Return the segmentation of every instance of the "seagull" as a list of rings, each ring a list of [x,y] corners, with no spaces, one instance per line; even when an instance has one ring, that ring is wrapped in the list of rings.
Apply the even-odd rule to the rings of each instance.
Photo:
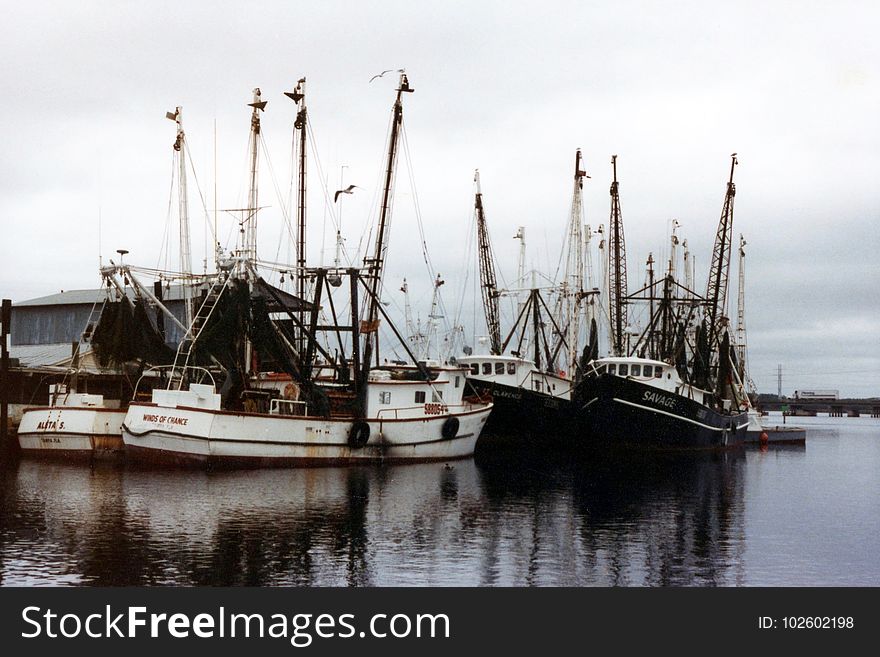
[[[370,79],[370,83],[374,80],[383,76],[387,73],[393,71],[393,69],[389,69],[384,71],[379,74],[375,75]],[[401,73],[405,72],[404,69],[398,69],[397,72]]]
[[[352,194],[355,189],[360,187],[352,184],[345,189],[339,190],[336,191],[334,197],[334,204],[338,199],[339,195],[343,193],[348,194]]]

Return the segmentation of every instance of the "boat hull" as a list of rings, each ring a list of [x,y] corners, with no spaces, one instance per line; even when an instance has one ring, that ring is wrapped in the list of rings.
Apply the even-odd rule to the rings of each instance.
[[[89,407],[60,406],[52,407],[29,408],[24,411],[18,430],[18,441],[21,452],[26,455],[61,458],[114,457],[123,454],[124,446],[121,433],[123,420],[126,414],[126,410]]]
[[[470,383],[481,397],[491,397],[494,408],[487,422],[480,444],[523,441],[538,438],[543,442],[571,442],[568,429],[572,427],[572,415],[575,408],[570,400],[539,393],[522,388],[497,383],[471,379]]]
[[[806,440],[806,429],[802,427],[788,427],[778,425],[774,427],[769,426],[763,427],[759,430],[748,430],[745,442],[749,444],[805,444]]]
[[[333,465],[375,462],[437,461],[470,457],[473,453],[477,439],[491,411],[491,405],[483,405],[473,410],[424,418],[370,419],[356,422],[350,419],[288,416],[242,413],[185,407],[166,408],[150,404],[135,403],[130,406],[122,430],[127,455],[136,461],[167,465],[205,467],[279,467]],[[364,424],[369,428],[367,442],[360,448],[348,444],[355,424]],[[449,428],[450,417],[459,423],[453,436]]]
[[[586,444],[595,448],[633,447],[651,449],[725,449],[741,447],[745,439],[748,422],[747,413],[720,413],[694,400],[629,379],[606,374],[584,380],[578,396],[580,406],[578,413]]]

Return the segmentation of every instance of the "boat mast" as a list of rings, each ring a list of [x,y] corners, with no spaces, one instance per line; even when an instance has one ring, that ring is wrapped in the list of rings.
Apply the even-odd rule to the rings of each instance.
[[[578,148],[576,152],[573,189],[568,238],[569,244],[565,284],[566,310],[568,330],[567,342],[568,350],[568,361],[565,368],[570,372],[574,372],[578,362],[578,337],[580,333],[580,304],[584,296],[584,255],[582,191],[584,178],[589,177],[582,168],[582,150]]]
[[[362,374],[369,371],[374,341],[378,351],[378,307],[385,256],[388,246],[388,236],[393,194],[394,173],[398,152],[398,142],[403,117],[402,94],[415,91],[409,85],[406,73],[401,73],[395,102],[392,109],[392,123],[385,169],[385,176],[375,248],[373,257],[364,259],[369,269],[370,284],[369,282],[370,297],[368,301],[366,325],[368,339],[364,348]]]
[[[649,303],[649,322],[654,322],[654,302],[655,298],[654,281],[654,261],[652,252],[650,252],[646,262],[648,282],[647,288]],[[649,358],[656,359],[656,330],[650,330],[648,336],[648,350]]]
[[[440,288],[445,282],[438,273],[434,282],[433,287],[431,310],[428,319],[428,327],[424,352],[420,355],[426,359],[431,357],[431,347],[432,341],[436,338],[437,328],[437,320],[443,318],[443,315],[438,314],[439,304],[439,294]],[[440,347],[437,352],[439,358]]]
[[[297,295],[301,302],[305,299],[307,278],[306,273],[306,178],[307,170],[306,163],[307,141],[307,110],[305,100],[305,78],[301,78],[292,92],[283,92],[297,104],[297,112],[294,127],[298,136],[297,165],[298,174],[297,197],[296,260]],[[305,347],[306,338],[300,330],[299,343],[297,347],[298,352],[302,353]],[[305,315],[304,304],[300,302],[300,322],[304,325]]]
[[[714,245],[712,263],[708,282],[706,298],[708,302],[707,311],[708,346],[714,350],[720,340],[723,329],[727,326],[728,320],[726,315],[728,284],[732,238],[735,186],[733,180],[734,169],[737,163],[736,153],[732,153],[730,175],[727,187],[725,198]]]
[[[609,312],[612,355],[617,356],[624,355],[624,333],[626,326],[626,311],[625,307],[627,292],[626,258],[624,234],[619,197],[619,185],[617,180],[616,167],[617,155],[612,155],[613,181],[610,188],[611,202],[611,211],[609,223],[609,246],[608,250],[609,258],[608,274],[609,294]]]
[[[185,135],[182,124],[182,107],[177,106],[174,113],[165,113],[168,119],[175,121],[177,130],[176,139],[173,146],[178,164],[179,218],[179,261],[180,270],[183,276],[183,290],[185,313],[185,323],[187,327],[192,324],[193,316],[193,304],[191,291],[192,275],[190,237],[186,176],[186,152]]]
[[[421,354],[422,337],[420,324],[417,328],[413,320],[407,280],[404,278],[400,290],[404,295],[405,326],[408,339],[413,343],[413,349],[417,354]]]
[[[247,105],[253,108],[251,119],[250,152],[250,173],[248,203],[245,210],[244,224],[243,257],[252,264],[256,261],[257,253],[257,223],[258,201],[258,162],[260,135],[261,129],[259,112],[264,111],[267,101],[261,101],[261,93],[259,88],[254,88],[253,93],[253,102]]]
[[[513,238],[520,241],[519,251],[516,289],[517,287],[517,317],[521,316],[527,303],[528,295],[524,301],[522,289],[527,286],[525,279],[526,253],[525,226],[519,226]],[[524,339],[528,333],[528,322],[523,322],[521,339]]]
[[[693,292],[694,288],[694,273],[693,260],[689,250],[687,239],[682,240],[683,254],[683,265],[685,281],[685,286],[689,291]]]
[[[679,239],[676,233],[677,228],[680,227],[678,220],[673,218],[672,221],[672,229],[670,239],[670,255],[668,263],[668,274],[674,279],[676,278],[677,268],[677,247],[679,244]]]
[[[500,317],[498,303],[498,295],[497,282],[493,255],[489,238],[482,199],[479,171],[477,170],[474,177],[475,187],[475,203],[479,256],[479,267],[484,310],[490,345],[490,354],[498,356],[501,352]]]
[[[746,354],[747,350],[746,337],[746,330],[744,316],[745,260],[745,250],[746,242],[742,234],[740,235],[738,273],[738,298],[737,311],[736,344],[735,348],[740,381],[746,382]]]

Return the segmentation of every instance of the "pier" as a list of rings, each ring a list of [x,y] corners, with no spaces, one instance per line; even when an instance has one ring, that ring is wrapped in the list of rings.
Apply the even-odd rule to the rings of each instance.
[[[781,411],[791,416],[814,416],[819,413],[827,413],[832,417],[856,417],[867,416],[880,419],[880,398],[868,398],[866,399],[845,399],[825,401],[815,400],[776,400],[770,401],[762,400],[758,403],[763,411]]]

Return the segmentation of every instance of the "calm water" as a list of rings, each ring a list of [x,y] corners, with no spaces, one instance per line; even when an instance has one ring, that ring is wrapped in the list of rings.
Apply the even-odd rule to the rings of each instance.
[[[133,585],[143,584],[342,585],[699,585],[880,585],[880,419],[819,417],[797,419],[809,428],[806,447],[751,449],[732,454],[629,459],[596,459],[580,463],[527,456],[458,461],[451,464],[215,473],[146,471],[105,464],[93,467],[26,460],[0,470],[0,583],[7,585],[48,584]]]

